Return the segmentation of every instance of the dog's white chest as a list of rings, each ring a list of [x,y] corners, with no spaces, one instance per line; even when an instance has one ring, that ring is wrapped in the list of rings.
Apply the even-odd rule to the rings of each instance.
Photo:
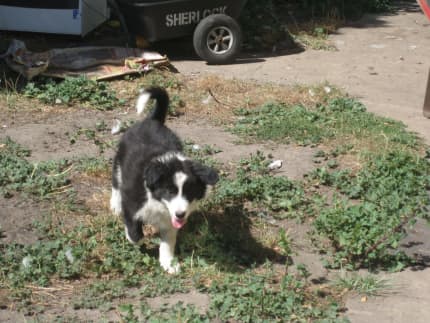
[[[170,217],[167,209],[163,203],[150,197],[148,199],[139,211],[135,213],[135,218],[147,224],[150,224],[160,229],[167,228],[171,225],[170,222]]]

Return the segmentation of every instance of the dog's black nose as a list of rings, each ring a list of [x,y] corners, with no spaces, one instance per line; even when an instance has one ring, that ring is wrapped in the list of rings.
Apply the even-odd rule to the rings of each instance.
[[[185,217],[186,213],[184,212],[178,212],[174,215],[179,219],[181,219]]]

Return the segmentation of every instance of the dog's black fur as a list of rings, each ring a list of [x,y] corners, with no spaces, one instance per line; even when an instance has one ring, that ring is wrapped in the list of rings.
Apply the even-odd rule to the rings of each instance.
[[[169,129],[164,125],[168,109],[169,99],[165,90],[157,87],[146,90],[137,101],[144,105],[149,98],[156,99],[154,111],[143,121],[135,125],[126,131],[121,140],[113,162],[111,207],[114,212],[123,216],[127,237],[132,243],[137,243],[143,238],[142,223],[154,224],[160,231],[162,242],[160,246],[160,262],[163,267],[170,272],[176,272],[179,267],[172,267],[171,263],[176,237],[176,231],[185,224],[187,218],[191,212],[194,202],[201,199],[206,195],[208,188],[219,180],[216,171],[184,156],[182,144],[179,138]],[[144,110],[141,106],[137,110]]]

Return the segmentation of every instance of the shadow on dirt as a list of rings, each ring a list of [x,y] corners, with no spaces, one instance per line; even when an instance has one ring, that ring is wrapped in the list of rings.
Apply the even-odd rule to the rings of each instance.
[[[384,18],[388,16],[393,16],[400,15],[406,13],[411,13],[420,12],[421,10],[419,6],[416,1],[397,1],[391,6],[391,10],[384,12],[379,13],[365,14],[358,19],[353,19],[349,21],[344,25],[347,27],[358,28],[362,29],[375,28],[379,28],[388,26],[388,21]]]
[[[430,226],[425,219],[419,219],[413,228],[407,230],[407,235],[400,245],[400,249],[408,256],[412,259],[412,263],[410,267],[412,271],[419,271],[424,270],[430,267]]]
[[[392,5],[393,12],[397,14],[397,13],[402,12],[406,12],[410,13],[421,12],[421,8],[420,7],[415,0],[404,0],[402,1],[395,1]]]
[[[414,271],[420,271],[430,268],[430,256],[426,255],[419,254],[415,254],[413,255],[414,263],[411,267],[411,270]]]
[[[194,50],[192,43],[192,39],[188,38],[181,38],[177,39],[173,39],[166,41],[162,41],[152,44],[151,49],[167,55],[172,62],[185,60],[190,61],[201,61],[202,59],[198,57]],[[229,65],[260,63],[265,62],[266,58],[297,54],[306,50],[298,44],[291,40],[287,45],[277,46],[281,48],[270,51],[258,51],[242,50],[237,59]]]
[[[192,256],[197,259],[204,259],[205,262],[211,264],[217,264],[221,270],[231,272],[241,272],[253,266],[262,264],[269,260],[273,263],[278,264],[292,263],[290,258],[283,255],[272,249],[265,246],[254,237],[256,228],[253,228],[251,218],[254,215],[242,206],[226,206],[222,210],[205,214],[200,213],[192,214],[185,230],[178,238],[178,248],[180,252],[180,257],[188,256]]]

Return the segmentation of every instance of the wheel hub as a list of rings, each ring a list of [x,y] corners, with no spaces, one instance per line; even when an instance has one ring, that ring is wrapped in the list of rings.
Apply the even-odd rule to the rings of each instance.
[[[223,54],[227,52],[231,49],[234,40],[232,31],[228,28],[224,26],[218,27],[212,29],[209,33],[207,39],[207,46],[210,51],[215,54]]]

